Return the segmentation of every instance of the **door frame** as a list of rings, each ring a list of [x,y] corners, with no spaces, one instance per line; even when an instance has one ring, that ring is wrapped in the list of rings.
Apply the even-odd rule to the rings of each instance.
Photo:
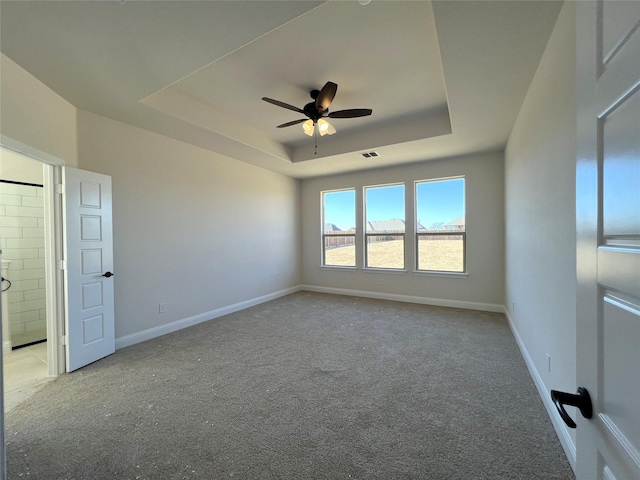
[[[61,168],[66,163],[61,159],[3,135],[0,135],[0,147],[40,162],[43,166],[44,204],[45,257],[46,311],[47,349],[47,361],[48,377],[54,377],[66,372],[64,344],[64,291],[63,270],[59,269],[62,258],[63,238],[63,221],[62,204],[55,185],[61,184]]]

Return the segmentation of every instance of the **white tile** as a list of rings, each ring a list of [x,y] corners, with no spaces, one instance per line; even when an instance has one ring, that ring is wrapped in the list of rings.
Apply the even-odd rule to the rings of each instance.
[[[44,223],[44,218],[38,218],[37,221],[37,226],[41,228],[44,228],[45,224]]]
[[[47,342],[44,342],[28,347],[32,353],[38,357],[42,361],[46,364],[47,362]]]
[[[7,292],[7,295],[8,303],[11,303],[20,302],[24,300],[24,292],[20,291],[16,292],[12,292],[11,290]]]
[[[23,230],[22,228],[12,227],[3,227],[2,230],[2,237],[5,238],[21,238],[23,235]]]
[[[33,196],[33,197],[37,196],[37,187],[25,185],[14,184],[4,183],[0,183],[0,192],[6,194]]]
[[[4,357],[4,374],[5,412],[10,411],[20,403],[28,398],[36,392],[49,381],[54,380],[47,377],[46,350],[46,341],[39,344],[18,349],[8,353]]]
[[[44,289],[38,289],[36,290],[30,290],[23,292],[24,300],[29,300],[44,299],[46,296],[46,290]]]
[[[9,238],[7,248],[37,248],[44,247],[44,238],[32,237],[22,238]]]
[[[24,280],[44,278],[45,276],[45,271],[44,267],[39,269],[30,269],[16,270],[12,272],[10,279],[12,280]]]
[[[39,279],[31,279],[29,280],[20,280],[12,281],[11,289],[14,291],[18,291],[33,290],[39,288]]]
[[[18,206],[22,204],[22,197],[17,195],[10,195],[8,194],[0,193],[0,204],[10,206],[14,206],[18,205]]]
[[[31,344],[35,342],[41,342],[46,339],[46,328],[39,328],[35,330],[29,331],[28,330],[21,334],[12,335],[12,346],[13,348],[22,346]]]
[[[16,217],[0,216],[0,227],[38,227],[38,219],[31,217]]]
[[[26,269],[41,268],[45,268],[45,259],[43,258],[38,258],[36,259],[24,259],[23,262],[23,268]]]
[[[0,238],[0,249],[4,249],[6,248],[7,240],[3,238]]]
[[[32,332],[39,332],[38,338],[42,339],[46,338],[46,322],[41,319],[37,321],[29,322],[25,323],[25,333]]]
[[[22,229],[22,236],[25,237],[40,237],[44,238],[45,234],[44,233],[44,228],[39,227],[33,228],[26,228],[26,227]],[[30,220],[34,220],[36,219],[32,219]]]
[[[39,253],[39,249],[35,248],[29,249],[25,249],[21,248],[17,249],[8,248],[3,251],[3,258],[10,260],[19,259],[34,258],[38,258]]]
[[[39,317],[39,309],[46,308],[46,304],[44,299],[38,299],[36,300],[32,300],[9,304],[9,308],[10,318],[15,313],[21,313],[36,310],[38,311],[38,319]]]
[[[12,259],[8,273],[10,274],[13,270],[19,270],[23,269],[23,264],[24,260],[22,259]]]
[[[6,206],[6,216],[29,217],[43,217],[43,209],[35,207],[11,206]]]
[[[4,205],[0,205],[0,216],[2,216],[6,215],[6,207]]]
[[[14,313],[10,315],[10,325],[17,324],[23,324],[29,321],[34,321],[40,319],[40,310],[31,310],[33,311]],[[24,333],[24,326],[21,332],[18,333]]]
[[[25,324],[23,323],[13,323],[13,321],[10,325],[10,335],[13,337],[15,335],[23,334],[25,331]]]
[[[42,197],[28,197],[24,196],[22,197],[21,198],[22,202],[22,206],[31,207],[36,207],[43,208],[44,206],[44,202]],[[42,212],[42,215],[44,215],[44,212]]]

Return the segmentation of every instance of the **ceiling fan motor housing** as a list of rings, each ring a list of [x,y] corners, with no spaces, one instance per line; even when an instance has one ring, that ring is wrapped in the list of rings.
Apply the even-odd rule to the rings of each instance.
[[[316,102],[310,102],[303,107],[303,110],[306,115],[315,122],[323,116],[323,113],[328,113],[328,109],[322,112],[319,112],[316,106]]]

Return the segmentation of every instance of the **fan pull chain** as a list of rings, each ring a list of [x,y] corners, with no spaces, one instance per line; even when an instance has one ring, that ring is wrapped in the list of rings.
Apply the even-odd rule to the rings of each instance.
[[[315,144],[314,155],[317,155],[317,132],[318,128],[315,128],[316,126],[314,123],[314,142]]]

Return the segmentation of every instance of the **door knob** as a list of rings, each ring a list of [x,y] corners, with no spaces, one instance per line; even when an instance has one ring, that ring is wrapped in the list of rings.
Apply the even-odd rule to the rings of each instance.
[[[109,278],[114,275],[112,272],[107,271],[106,273],[101,276]]]
[[[576,406],[580,411],[583,417],[588,419],[592,418],[593,412],[592,403],[588,391],[583,387],[578,387],[577,394],[573,394],[551,390],[551,398],[555,405],[562,419],[569,428],[576,428],[576,424],[566,411],[564,405]]]

